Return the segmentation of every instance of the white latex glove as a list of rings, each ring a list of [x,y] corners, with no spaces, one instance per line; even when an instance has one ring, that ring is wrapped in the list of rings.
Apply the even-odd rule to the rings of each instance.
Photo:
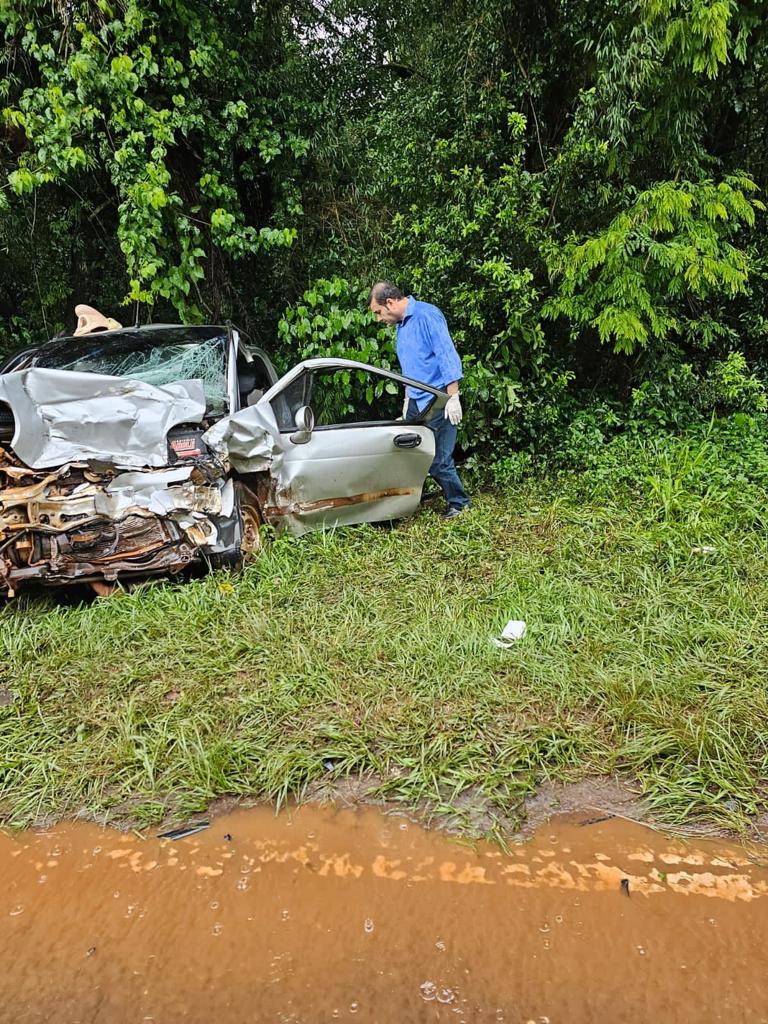
[[[460,398],[458,392],[449,398],[444,408],[444,417],[449,420],[451,424],[457,426],[461,423],[463,414]]]
[[[402,419],[407,420],[408,411],[409,405],[409,397],[406,392],[404,399],[403,407],[402,412]]]

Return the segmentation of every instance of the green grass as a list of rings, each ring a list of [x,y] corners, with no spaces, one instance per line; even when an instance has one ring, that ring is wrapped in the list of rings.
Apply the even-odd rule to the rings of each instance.
[[[80,812],[142,823],[189,813],[225,792],[281,801],[319,780],[366,772],[381,778],[381,793],[413,804],[426,800],[437,812],[450,812],[461,793],[476,792],[504,816],[518,813],[522,801],[542,780],[570,780],[617,771],[644,793],[657,818],[676,823],[698,820],[737,826],[764,806],[768,757],[766,523],[768,460],[762,438],[729,429],[679,441],[613,445],[585,475],[524,486],[508,495],[480,496],[472,513],[447,525],[428,511],[390,531],[369,526],[277,542],[239,576],[217,575],[183,584],[154,585],[74,608],[45,597],[23,597],[0,612],[0,683],[15,699],[0,709],[0,811],[13,825]],[[489,641],[509,618],[525,618],[529,632],[512,650],[497,650]]]

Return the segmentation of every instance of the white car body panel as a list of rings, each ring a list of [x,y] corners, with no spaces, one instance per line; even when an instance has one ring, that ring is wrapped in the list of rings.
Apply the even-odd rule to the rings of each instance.
[[[320,358],[299,363],[265,393],[255,406],[242,410],[222,420],[204,435],[204,440],[243,475],[268,469],[273,484],[263,505],[264,518],[279,529],[299,534],[323,527],[398,519],[416,511],[435,450],[434,433],[424,424],[386,421],[360,424],[323,425],[314,428],[308,440],[300,443],[295,440],[296,428],[280,430],[272,405],[302,374],[318,370],[362,371],[401,385],[414,384],[435,394],[432,410],[443,409],[448,395],[395,373],[352,360]],[[395,440],[409,436],[413,446],[400,448]]]

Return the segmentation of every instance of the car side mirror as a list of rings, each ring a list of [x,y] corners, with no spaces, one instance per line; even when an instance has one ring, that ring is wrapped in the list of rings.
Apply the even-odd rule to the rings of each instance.
[[[290,437],[291,442],[295,444],[305,444],[309,442],[314,426],[314,414],[311,407],[305,405],[299,408],[296,413],[294,421],[297,428],[296,432],[292,433]]]

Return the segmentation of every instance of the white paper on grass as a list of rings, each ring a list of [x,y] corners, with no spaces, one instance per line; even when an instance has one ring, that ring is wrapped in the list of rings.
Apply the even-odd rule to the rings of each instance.
[[[501,632],[500,636],[491,638],[491,642],[497,647],[505,649],[512,647],[516,641],[521,640],[526,634],[527,628],[525,620],[509,620]]]

